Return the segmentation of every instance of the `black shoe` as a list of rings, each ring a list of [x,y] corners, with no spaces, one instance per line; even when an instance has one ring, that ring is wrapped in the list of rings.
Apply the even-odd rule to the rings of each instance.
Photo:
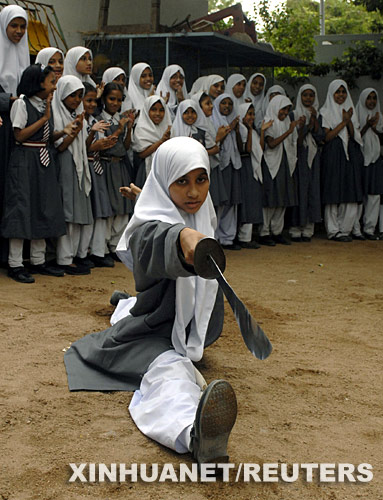
[[[23,283],[33,283],[36,281],[35,280],[23,266],[18,266],[20,267],[9,268],[8,271],[8,276],[18,282]]]
[[[117,252],[110,252],[109,255],[113,260],[117,262],[121,262],[121,261],[117,254],[115,253]]]
[[[374,241],[379,240],[379,236],[375,235],[376,234],[364,233],[364,236],[366,240],[372,240]]]
[[[302,236],[301,239],[302,242],[311,242],[311,237],[306,236]]]
[[[353,241],[351,236],[345,236],[347,235],[340,236],[342,235],[337,235],[331,240],[338,242],[351,242]]]
[[[117,306],[119,301],[119,300],[126,299],[130,298],[131,296],[129,293],[120,291],[119,290],[115,290],[112,295],[110,299],[110,304],[114,305],[112,306]]]
[[[230,433],[235,422],[237,414],[237,403],[235,394],[233,389],[229,383],[223,380],[215,380],[209,384],[203,393],[198,406],[194,423],[191,433],[191,440],[190,447],[193,457],[199,464],[206,463],[223,463],[228,462],[227,445]]]
[[[365,236],[361,235],[363,234],[357,234],[359,235],[352,234],[352,239],[355,240],[365,241],[366,240]]]
[[[94,255],[90,255],[89,259],[92,261],[95,267],[105,267],[112,268],[116,265],[113,259],[107,255],[107,256],[102,257]]]
[[[224,249],[229,250],[233,250],[237,251],[242,249],[241,245],[234,243],[230,244],[228,244],[226,245],[222,244],[221,247]]]
[[[68,265],[58,265],[59,269],[61,269],[65,274],[72,275],[89,275],[90,271],[89,267],[87,267],[79,265],[74,266]]]
[[[276,246],[276,244],[274,240],[268,235],[267,236],[263,236],[259,237],[259,242],[261,245],[270,246]]]
[[[272,238],[275,242],[275,243],[285,245],[291,245],[291,241],[288,240],[281,234],[277,235],[273,235]]]
[[[63,270],[57,267],[43,263],[44,264],[36,265],[31,265],[30,264],[29,269],[32,274],[38,274],[51,276],[58,277],[63,277],[65,273],[64,272]]]
[[[95,266],[94,262],[87,257],[84,258],[76,257],[73,260],[73,262],[81,267],[86,267],[89,269],[91,269],[95,267]]]
[[[260,247],[260,245],[255,241],[246,242],[238,241],[238,243],[242,248],[249,249],[259,249]]]
[[[291,237],[291,241],[297,243],[298,243],[303,241],[303,237],[299,236],[300,237]]]

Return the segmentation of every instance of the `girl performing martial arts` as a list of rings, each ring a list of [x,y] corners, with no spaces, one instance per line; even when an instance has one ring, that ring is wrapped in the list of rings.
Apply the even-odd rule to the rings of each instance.
[[[209,194],[209,159],[205,148],[193,138],[176,137],[159,147],[154,158],[151,172],[135,206],[135,211],[119,245],[121,260],[132,263],[138,295],[131,299],[131,308],[125,317],[103,332],[90,334],[74,343],[65,354],[65,360],[70,390],[135,390],[129,409],[132,418],[143,433],[162,444],[180,453],[191,451],[199,463],[227,460],[227,441],[236,417],[236,397],[230,385],[222,380],[213,381],[201,395],[201,386],[196,382],[202,378],[192,363],[202,358],[205,347],[215,341],[221,333],[223,321],[223,300],[215,280],[206,280],[196,275],[193,266],[194,251],[198,242],[206,236],[213,237],[216,223],[215,213]]]

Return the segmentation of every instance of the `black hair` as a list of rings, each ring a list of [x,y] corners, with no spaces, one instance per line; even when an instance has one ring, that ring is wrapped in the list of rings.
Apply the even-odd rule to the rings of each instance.
[[[90,92],[96,92],[97,94],[97,90],[96,87],[88,82],[82,82],[85,90],[83,96]]]
[[[202,103],[205,99],[209,97],[210,99],[210,97],[207,93],[203,92],[200,97],[199,102],[199,104],[203,104]]]
[[[22,74],[19,84],[17,88],[17,94],[19,95],[23,94],[27,97],[31,97],[45,89],[41,86],[49,73],[54,72],[53,68],[50,66],[45,66],[45,67],[40,64],[32,64],[25,69]]]
[[[106,84],[103,91],[102,97],[103,101],[112,91],[117,90],[121,91],[123,99],[124,97],[124,91],[123,87],[119,84],[115,82],[111,82],[107,84]]]

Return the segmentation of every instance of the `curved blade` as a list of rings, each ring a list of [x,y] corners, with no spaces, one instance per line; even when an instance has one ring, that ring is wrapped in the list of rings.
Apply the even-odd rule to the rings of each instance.
[[[244,341],[246,345],[255,357],[262,360],[267,358],[270,354],[272,350],[272,345],[267,336],[253,318],[244,304],[235,293],[224,277],[216,263],[211,255],[208,256],[216,268],[219,275],[217,280],[225,295],[233,311]]]

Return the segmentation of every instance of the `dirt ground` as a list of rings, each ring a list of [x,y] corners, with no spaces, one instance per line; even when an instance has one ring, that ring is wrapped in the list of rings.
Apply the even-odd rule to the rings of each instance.
[[[383,499],[382,337],[383,307],[383,241],[370,242],[333,243],[320,236],[311,242],[227,253],[227,279],[273,342],[273,352],[266,361],[258,361],[247,351],[227,303],[224,331],[219,341],[206,350],[199,367],[208,381],[218,378],[227,379],[235,389],[238,400],[238,418],[229,443],[230,462],[235,463],[370,463],[373,467],[373,481],[366,483],[307,483],[301,479],[292,483],[217,482],[211,483],[144,483],[69,483],[71,472],[68,463],[131,463],[192,464],[190,455],[178,455],[142,436],[131,420],[127,410],[132,393],[69,393],[63,361],[64,349],[82,335],[107,328],[112,307],[107,303],[114,288],[134,292],[132,274],[120,263],[113,269],[97,269],[87,276],[57,278],[38,276],[34,285],[19,284],[7,278],[5,270],[0,270],[1,337],[0,364],[0,500],[44,499],[57,500],[172,499],[217,500],[222,498],[280,500],[325,500]]]

